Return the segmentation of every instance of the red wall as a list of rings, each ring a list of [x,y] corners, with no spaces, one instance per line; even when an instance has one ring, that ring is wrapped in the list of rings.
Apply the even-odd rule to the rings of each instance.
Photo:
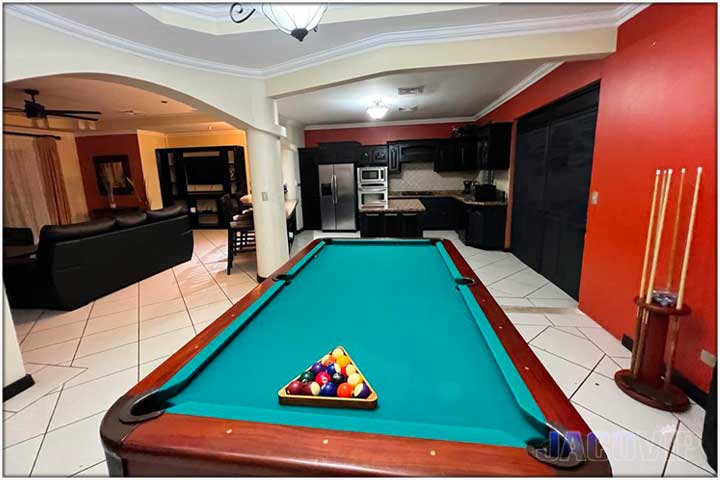
[[[643,11],[619,28],[617,52],[603,60],[569,63],[562,66],[479,121],[509,121],[599,78],[601,83],[591,189],[599,192],[599,204],[589,206],[580,295],[580,308],[619,338],[624,334],[633,335],[635,311],[632,300],[639,286],[654,174],[656,168],[673,168],[675,180],[670,200],[663,243],[666,256],[661,258],[658,278],[663,284],[680,167],[689,168],[685,186],[685,206],[689,204],[696,167],[703,166],[703,173],[686,290],[686,302],[693,310],[692,315],[682,321],[675,367],[693,383],[707,390],[712,370],[698,359],[702,348],[716,354],[717,290],[716,273],[716,6],[708,4],[656,4]],[[684,235],[680,235],[680,255],[684,246]],[[686,232],[686,221],[681,224],[681,232]]]
[[[322,142],[349,141],[356,141],[364,145],[384,144],[388,141],[433,138],[448,138],[454,127],[465,123],[445,123],[387,126],[317,130],[305,130],[305,147],[313,147]]]
[[[108,208],[108,197],[100,194],[93,160],[93,156],[104,155],[127,155],[129,160],[130,176],[138,191],[141,198],[146,201],[145,187],[140,154],[137,136],[133,134],[125,134],[121,135],[109,135],[82,137],[77,137],[76,142],[86,199],[89,212],[95,208]],[[139,206],[134,194],[129,195],[116,195],[115,199],[118,206]]]

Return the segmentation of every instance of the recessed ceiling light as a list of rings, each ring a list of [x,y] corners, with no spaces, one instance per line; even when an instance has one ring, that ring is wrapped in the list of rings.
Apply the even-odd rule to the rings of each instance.
[[[139,114],[139,112],[131,109],[129,110],[124,110],[120,112],[123,113],[127,115],[134,116]]]
[[[389,109],[383,104],[381,100],[374,101],[372,106],[370,106],[367,110],[368,115],[374,120],[378,120],[384,117],[387,113]]]
[[[160,103],[165,104],[167,104],[170,103],[166,100],[161,100]]]
[[[402,87],[398,88],[398,95],[402,96],[411,95],[418,95],[423,93],[424,91],[424,85],[420,85],[422,86],[408,87]]]

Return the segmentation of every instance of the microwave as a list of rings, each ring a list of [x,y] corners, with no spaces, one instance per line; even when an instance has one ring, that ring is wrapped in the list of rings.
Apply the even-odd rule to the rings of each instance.
[[[358,167],[358,186],[387,186],[387,166],[367,166],[367,167]]]

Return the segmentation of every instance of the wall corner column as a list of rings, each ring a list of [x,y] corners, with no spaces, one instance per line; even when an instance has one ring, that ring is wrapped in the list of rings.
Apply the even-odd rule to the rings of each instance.
[[[257,266],[257,276],[264,278],[270,276],[276,269],[289,259],[289,255],[281,158],[280,140],[276,136],[254,129],[247,129],[247,135],[248,153],[250,166],[254,225],[255,231]]]

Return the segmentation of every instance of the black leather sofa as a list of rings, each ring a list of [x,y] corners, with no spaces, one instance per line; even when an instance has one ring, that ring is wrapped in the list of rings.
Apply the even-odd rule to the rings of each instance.
[[[33,258],[11,259],[4,261],[4,280],[10,306],[14,308],[43,308],[71,310],[190,259],[193,251],[193,235],[186,209],[177,206],[162,209],[120,215],[111,219],[101,219],[83,223],[58,226],[44,226],[40,231],[37,255]]]

